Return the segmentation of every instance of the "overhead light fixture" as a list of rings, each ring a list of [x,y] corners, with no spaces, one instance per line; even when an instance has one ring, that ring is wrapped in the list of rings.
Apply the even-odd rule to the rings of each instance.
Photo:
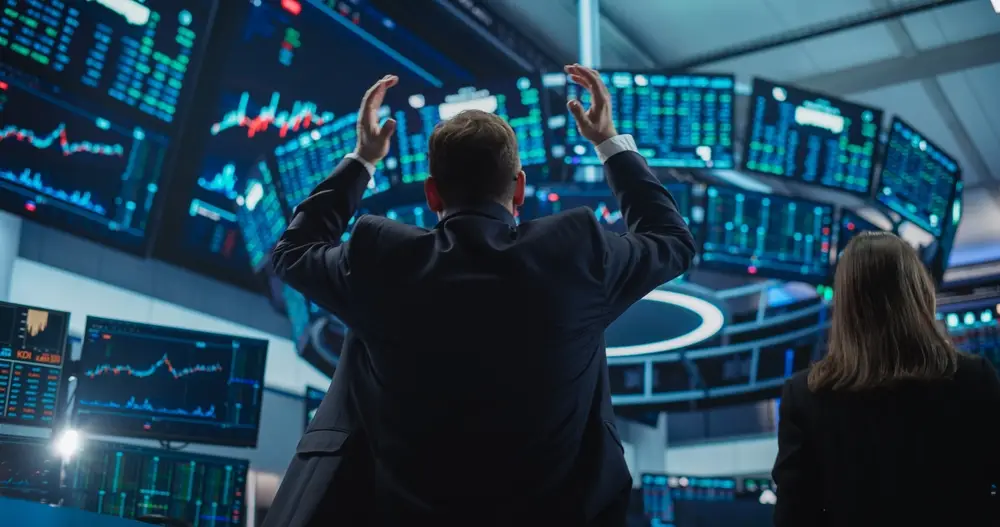
[[[1000,0],[991,0],[995,12],[999,14],[1000,14]]]
[[[80,451],[82,444],[81,435],[77,430],[71,429],[65,429],[57,439],[54,446],[56,451],[62,459],[67,460],[72,458]]]
[[[685,334],[664,340],[636,345],[613,347],[607,347],[607,357],[613,357],[632,356],[666,352],[694,345],[710,338],[715,335],[723,328],[725,317],[721,309],[712,303],[698,297],[674,291],[668,291],[657,289],[646,295],[642,300],[657,302],[674,306],[690,311],[700,317],[700,324]]]

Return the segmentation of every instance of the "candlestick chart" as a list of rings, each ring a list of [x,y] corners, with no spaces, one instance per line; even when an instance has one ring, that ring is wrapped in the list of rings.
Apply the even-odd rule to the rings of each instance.
[[[0,111],[4,116],[0,131],[0,207],[67,230],[130,247],[141,247],[148,227],[167,147],[165,138],[127,121],[85,106],[76,105],[44,86],[28,86],[0,77]]]
[[[244,442],[256,439],[266,342],[92,318],[84,342],[77,394],[77,421],[102,429],[113,430],[118,434],[189,440],[217,440]]]

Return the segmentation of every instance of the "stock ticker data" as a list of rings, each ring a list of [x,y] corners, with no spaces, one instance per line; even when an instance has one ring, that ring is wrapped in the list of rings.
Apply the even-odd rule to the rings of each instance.
[[[580,207],[587,207],[593,210],[597,221],[608,230],[619,233],[627,233],[628,227],[616,199],[607,186],[598,184],[587,188],[574,186],[544,188],[536,191],[535,197],[537,201],[537,218]],[[691,220],[693,209],[692,186],[682,183],[671,183],[665,185],[677,204],[679,212],[688,224],[693,225]]]
[[[935,236],[941,236],[961,175],[961,171],[957,162],[924,136],[899,118],[893,118],[882,164],[880,181],[876,196],[878,201],[907,220]]]
[[[237,220],[252,267],[259,271],[269,260],[269,254],[286,228],[288,223],[275,183],[273,173],[266,160],[262,158],[252,167],[245,181],[245,189],[237,199]]]
[[[829,205],[726,187],[710,186],[706,192],[705,223],[702,228],[701,266],[707,269],[740,271],[753,275],[812,283],[824,283],[830,275],[833,226],[833,207]]]
[[[173,238],[164,241],[172,253],[189,255],[187,264],[225,277],[249,273],[248,255],[240,238],[237,215],[239,189],[247,187],[243,179],[262,153],[276,152],[276,179],[287,188],[292,206],[340,161],[337,157],[318,159],[313,153],[328,146],[323,156],[350,152],[331,143],[349,144],[351,151],[358,101],[370,85],[389,72],[400,76],[400,89],[419,90],[467,79],[466,72],[365,3],[318,0],[236,0],[225,3],[234,19],[230,33],[218,32],[212,58],[220,62],[216,85],[206,89],[205,118],[193,120],[192,128],[203,134],[198,140],[203,156],[192,170],[197,172],[195,183],[180,191],[185,210],[176,212],[180,226]],[[337,64],[349,64],[350,68],[340,69]]]
[[[732,138],[734,89],[735,83],[733,75],[670,75],[651,73],[621,72],[601,73],[610,93],[613,118],[619,133],[633,135],[640,153],[644,155],[650,166],[658,167],[731,169],[734,165]],[[581,135],[571,117],[566,127],[565,162],[572,165],[602,165],[593,146]],[[566,93],[569,100],[578,99],[587,107],[590,103],[589,92],[572,82],[567,81]]]
[[[15,304],[0,302],[0,400],[4,401],[0,413],[0,424],[13,424],[42,427],[52,427],[59,408],[59,396],[64,354],[68,335],[69,313]]]
[[[88,441],[87,446],[67,465],[64,485],[67,489],[66,505],[92,512],[132,519],[146,515],[158,515],[184,520],[194,527],[242,527],[246,525],[246,491],[248,472],[248,461],[141,447],[133,445]]]
[[[743,168],[753,172],[776,176],[848,192],[867,195],[871,190],[879,132],[883,115],[883,111],[793,87],[780,85],[759,79],[754,79],[751,101],[749,128],[743,154]]]
[[[854,237],[864,232],[879,231],[884,230],[857,214],[845,209],[841,211],[839,226],[837,234],[837,242],[836,259],[839,261],[840,256]]]
[[[12,497],[36,501],[47,501],[59,488],[61,460],[47,439],[22,436],[0,435],[0,496]]]
[[[268,341],[92,317],[88,317],[81,355],[76,393],[76,425],[108,435],[248,447],[256,446]]]
[[[479,110],[503,117],[517,134],[522,167],[529,172],[532,180],[548,179],[550,136],[546,116],[552,108],[548,90],[543,89],[541,77],[525,76],[508,81],[487,83],[461,89],[454,93],[446,94],[439,90],[412,95],[391,101],[392,115],[397,120],[396,149],[385,164],[391,179],[390,185],[422,183],[429,175],[428,140],[436,125],[453,117],[464,110]]]

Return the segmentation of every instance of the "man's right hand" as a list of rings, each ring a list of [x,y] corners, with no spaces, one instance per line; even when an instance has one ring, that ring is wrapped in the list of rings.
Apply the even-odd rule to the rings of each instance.
[[[564,68],[572,81],[584,87],[591,95],[591,108],[585,109],[579,100],[568,101],[567,107],[572,114],[582,135],[596,146],[617,135],[617,131],[612,118],[610,95],[608,90],[600,75],[596,70],[582,66],[577,63]]]

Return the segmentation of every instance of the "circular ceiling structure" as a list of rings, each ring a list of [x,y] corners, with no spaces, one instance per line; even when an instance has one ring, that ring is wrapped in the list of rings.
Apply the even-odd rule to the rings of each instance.
[[[726,318],[720,303],[713,301],[709,291],[688,291],[672,288],[654,290],[633,306],[609,327],[606,336],[608,344],[607,357],[624,357],[668,352],[692,346],[710,339],[722,330]]]

